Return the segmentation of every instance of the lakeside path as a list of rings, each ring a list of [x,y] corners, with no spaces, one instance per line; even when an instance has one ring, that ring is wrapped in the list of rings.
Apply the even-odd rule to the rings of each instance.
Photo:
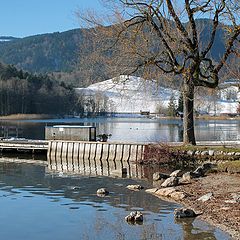
[[[193,209],[197,212],[202,212],[202,215],[197,217],[213,225],[218,227],[232,236],[232,239],[240,240],[240,201],[235,201],[237,202],[232,201],[234,195],[236,196],[240,196],[240,175],[236,175],[224,173],[211,173],[204,177],[196,179],[192,179],[190,184],[184,185],[180,185],[176,187],[177,190],[185,192],[188,196],[178,202],[189,208]],[[197,199],[206,194],[211,192],[214,196],[209,200],[205,202],[199,201]]]

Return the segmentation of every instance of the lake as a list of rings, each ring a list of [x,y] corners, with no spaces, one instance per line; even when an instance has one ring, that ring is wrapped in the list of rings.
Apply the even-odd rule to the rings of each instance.
[[[100,117],[98,118],[72,118],[60,119],[38,120],[7,121],[0,121],[0,127],[4,128],[5,126],[22,129],[17,133],[21,137],[32,139],[44,139],[44,129],[46,125],[70,124],[73,125],[89,125],[96,126],[97,130],[97,134],[113,134],[109,140],[110,141],[119,141],[142,142],[175,142],[182,141],[182,136],[183,130],[182,121],[178,119],[171,120],[163,119],[135,118],[106,118]],[[226,141],[230,140],[235,141],[240,140],[240,120],[236,120],[196,120],[195,127],[196,137],[197,141]],[[11,135],[16,135],[15,132]]]
[[[1,159],[0,166],[0,204],[1,208],[0,221],[0,231],[1,239],[18,240],[26,240],[30,239],[39,240],[58,240],[93,239],[102,240],[113,239],[146,240],[153,239],[176,240],[184,239],[188,240],[203,239],[217,239],[221,240],[230,239],[228,235],[217,229],[197,219],[180,220],[176,221],[173,215],[174,209],[180,207],[178,204],[164,201],[142,191],[137,192],[126,189],[127,184],[142,184],[145,188],[152,187],[150,170],[146,169],[142,171],[144,174],[139,177],[125,178],[117,178],[101,175],[83,174],[79,175],[75,174],[52,171],[50,166],[43,166],[39,164],[17,163],[3,162],[7,159]],[[125,221],[124,217],[132,211],[141,210],[145,218],[143,224],[129,224]],[[102,187],[106,187],[110,192],[109,196],[103,197],[96,196],[96,190]]]

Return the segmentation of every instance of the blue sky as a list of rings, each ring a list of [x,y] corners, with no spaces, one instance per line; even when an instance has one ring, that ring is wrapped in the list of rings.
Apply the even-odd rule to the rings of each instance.
[[[0,8],[0,19],[1,25],[0,32],[0,36],[7,36],[22,37],[45,33],[54,32],[60,32],[68,30],[79,27],[78,21],[74,13],[78,9],[84,10],[90,8],[94,8],[97,12],[102,10],[98,0],[2,0]]]

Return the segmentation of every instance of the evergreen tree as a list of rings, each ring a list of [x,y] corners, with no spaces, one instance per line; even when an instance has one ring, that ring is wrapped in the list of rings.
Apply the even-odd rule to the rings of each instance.
[[[177,111],[179,112],[183,112],[183,96],[182,91],[179,96],[178,101]]]
[[[170,100],[168,106],[168,116],[175,117],[176,115],[177,107],[175,101],[174,95],[172,94],[170,98]]]

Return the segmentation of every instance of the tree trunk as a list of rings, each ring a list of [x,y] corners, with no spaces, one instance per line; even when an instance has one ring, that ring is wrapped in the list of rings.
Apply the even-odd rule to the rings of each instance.
[[[183,140],[184,144],[189,144],[196,145],[195,135],[194,130],[194,85],[192,79],[187,79],[189,80],[184,80],[183,91],[183,99],[184,107],[183,126]]]

